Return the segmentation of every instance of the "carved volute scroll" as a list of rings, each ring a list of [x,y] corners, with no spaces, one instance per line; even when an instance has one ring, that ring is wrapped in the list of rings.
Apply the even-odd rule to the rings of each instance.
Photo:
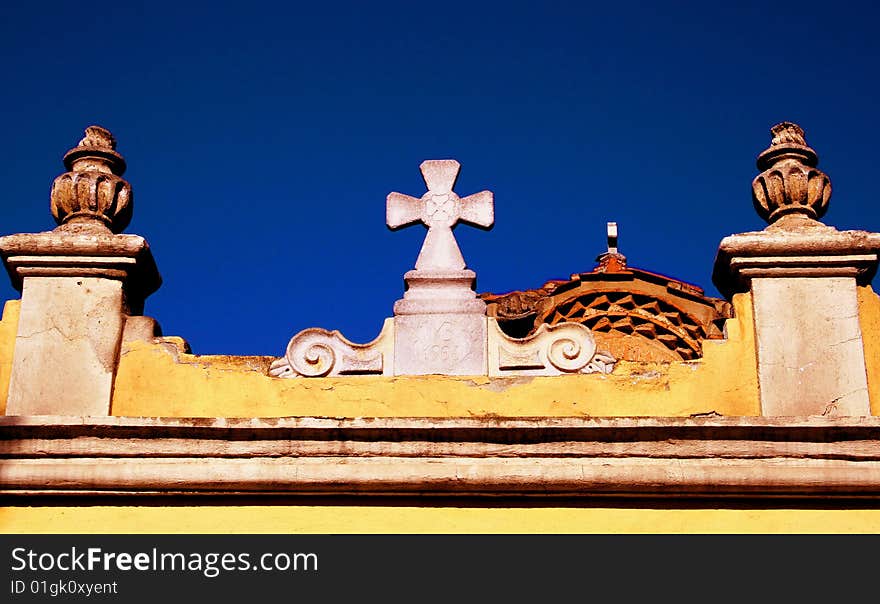
[[[563,323],[551,326],[543,324],[533,333],[524,338],[513,338],[502,331],[496,319],[489,317],[489,375],[496,377],[519,375],[546,376],[580,373],[611,373],[617,361],[609,352],[598,349],[593,333],[585,325],[574,323]]]
[[[308,328],[297,333],[289,342],[285,356],[271,363],[269,374],[274,377],[292,378],[297,377],[322,377],[344,375],[390,374],[392,366],[393,340],[393,320],[387,319],[384,324],[382,331],[376,339],[366,344],[359,344],[349,341],[337,330],[331,331],[320,328]]]
[[[64,157],[65,166],[69,171],[57,177],[52,186],[50,197],[52,215],[61,228],[71,225],[116,233],[123,231],[132,218],[133,194],[130,184],[121,177],[126,167],[123,157],[115,151],[117,141],[109,131],[99,126],[91,126],[86,129],[84,137],[77,146],[67,152]]]
[[[791,122],[783,122],[771,128],[773,136],[771,145],[757,157],[757,168],[763,171],[754,180],[752,185],[754,205],[759,215],[771,224],[786,215],[798,215],[815,220],[821,218],[827,210],[831,194],[830,178],[818,168],[818,155],[806,142],[803,129]]]

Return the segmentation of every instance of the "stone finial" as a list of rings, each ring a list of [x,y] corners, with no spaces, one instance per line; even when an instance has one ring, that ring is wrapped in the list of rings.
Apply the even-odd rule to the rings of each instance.
[[[386,212],[386,222],[389,228],[395,229],[421,222],[429,229],[415,266],[418,271],[459,270],[465,269],[465,263],[451,229],[460,221],[484,228],[490,228],[494,222],[494,200],[492,192],[484,191],[462,198],[452,191],[460,169],[460,162],[453,160],[426,160],[419,166],[428,190],[420,199],[392,191],[387,197]]]
[[[817,168],[818,157],[815,151],[807,145],[802,127],[790,122],[783,122],[771,128],[772,138],[771,145],[757,157],[757,168],[763,171],[752,181],[753,201],[758,214],[772,225],[784,215],[800,215],[816,221],[826,213],[831,193],[830,177]]]
[[[69,171],[57,177],[52,186],[50,197],[52,215],[61,228],[72,225],[103,231],[121,232],[129,224],[132,215],[133,195],[130,184],[121,177],[127,166],[122,156],[115,151],[117,141],[109,131],[99,126],[90,126],[85,131],[85,135],[76,146],[65,154],[63,162]]]

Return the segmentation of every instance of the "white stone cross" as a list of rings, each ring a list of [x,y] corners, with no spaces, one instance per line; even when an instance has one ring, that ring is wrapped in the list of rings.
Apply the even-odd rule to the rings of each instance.
[[[426,160],[419,166],[428,190],[420,199],[392,191],[387,197],[386,214],[386,225],[393,230],[420,222],[429,228],[415,266],[417,271],[448,271],[463,270],[466,265],[451,229],[460,221],[487,229],[494,225],[494,199],[492,191],[484,191],[462,198],[452,191],[460,169],[460,162],[453,160]]]

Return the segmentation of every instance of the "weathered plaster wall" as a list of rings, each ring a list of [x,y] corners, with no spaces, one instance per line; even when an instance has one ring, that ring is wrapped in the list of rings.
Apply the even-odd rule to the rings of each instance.
[[[565,416],[681,416],[714,412],[725,415],[755,415],[759,413],[751,304],[747,293],[735,296],[736,318],[727,322],[728,340],[704,342],[705,355],[702,361],[669,365],[657,364],[620,363],[612,376],[585,375],[529,379],[491,380],[486,378],[372,377],[280,380],[265,376],[270,357],[197,356],[182,353],[172,344],[126,343],[115,382],[112,410],[113,415],[189,417],[261,417],[304,415],[333,416],[426,416],[431,417],[485,415],[532,416],[548,415]],[[20,300],[7,301],[0,325],[0,413],[5,410]],[[880,323],[880,303],[872,291],[861,306],[867,319]],[[880,341],[866,340],[866,347],[872,344],[880,350]],[[880,379],[874,379],[873,387],[880,390]],[[877,350],[868,357],[877,360]]]
[[[91,534],[114,533],[306,533],[333,534],[360,533],[750,533],[880,533],[880,509],[845,510],[841,509],[695,509],[524,507],[508,508],[376,506],[231,506],[125,507],[96,506],[92,507],[21,507],[0,509],[0,533],[72,533]]]
[[[711,413],[751,416],[759,415],[752,305],[747,293],[735,296],[736,318],[727,322],[728,340],[704,342],[704,358],[700,361],[670,364],[619,363],[612,375],[574,375],[554,377],[491,379],[480,377],[395,377],[367,376],[307,379],[279,379],[266,376],[270,357],[201,356],[185,354],[171,343],[153,344],[142,342],[124,343],[112,401],[112,415],[121,416],[214,417],[275,417],[288,416],[375,417],[546,416],[684,416]]]
[[[868,390],[871,403],[871,415],[880,415],[880,299],[870,286],[858,287],[858,305],[868,382]]]

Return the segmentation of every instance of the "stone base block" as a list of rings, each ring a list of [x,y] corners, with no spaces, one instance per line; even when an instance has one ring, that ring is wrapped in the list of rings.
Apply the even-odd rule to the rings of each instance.
[[[828,416],[870,416],[865,361],[858,312],[855,280],[851,278],[825,277],[821,278],[757,278],[752,280],[758,350],[758,363],[763,416],[823,415]]]
[[[403,315],[394,317],[394,375],[422,375],[433,374],[456,375],[486,375],[488,370],[487,355],[487,317],[483,314],[451,314]]]
[[[16,340],[6,415],[108,415],[114,374],[124,322],[122,281],[97,278],[45,277],[24,279],[21,312]]]

